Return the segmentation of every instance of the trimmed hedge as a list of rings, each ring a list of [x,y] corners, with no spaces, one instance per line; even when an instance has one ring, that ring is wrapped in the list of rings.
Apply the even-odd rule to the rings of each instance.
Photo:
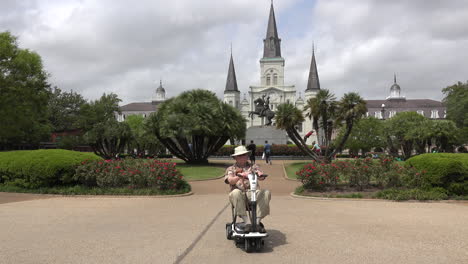
[[[88,160],[101,160],[101,158],[92,153],[87,153],[57,149],[49,150],[14,151],[6,152],[0,152],[0,183],[26,188],[52,187],[53,186],[72,183],[74,182],[72,178],[75,172],[77,166]]]
[[[304,153],[295,145],[274,144],[271,149],[272,153],[271,155],[276,156],[306,156],[306,154]],[[238,146],[236,145],[225,145],[212,155],[217,156],[229,156],[234,153],[234,148]],[[262,145],[257,145],[255,156],[262,156],[264,148],[264,146]]]
[[[416,156],[411,158],[406,161],[407,164],[416,168],[417,169],[425,172],[421,179],[418,179],[419,184],[415,184],[415,187],[431,188],[432,187],[442,187],[446,189],[451,193],[459,195],[464,195],[468,194],[468,154],[444,153],[429,153]]]

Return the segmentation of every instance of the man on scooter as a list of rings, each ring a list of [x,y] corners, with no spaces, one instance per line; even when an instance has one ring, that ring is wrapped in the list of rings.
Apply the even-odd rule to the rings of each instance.
[[[258,176],[258,180],[264,180],[263,172],[259,170],[259,166],[255,164],[251,164],[248,162],[249,152],[244,146],[235,147],[234,154],[231,155],[236,161],[234,165],[227,168],[224,179],[225,183],[230,185],[230,190],[229,199],[234,209],[235,214],[241,218],[245,224],[249,223],[246,210],[246,195],[250,200],[251,192],[248,192],[250,185],[248,178],[249,173],[256,171]],[[257,189],[256,193],[257,197],[257,225],[262,226],[260,223],[263,218],[269,214],[270,210],[269,203],[271,199],[271,194],[269,190],[261,190]],[[259,188],[258,184],[256,188]]]

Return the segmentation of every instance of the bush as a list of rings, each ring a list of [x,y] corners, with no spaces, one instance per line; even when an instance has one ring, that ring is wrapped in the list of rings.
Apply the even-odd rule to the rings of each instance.
[[[94,154],[64,150],[54,149],[56,150],[42,150],[22,151],[0,152],[0,182],[11,185],[27,188],[50,187],[56,185],[68,184],[73,182],[72,178],[74,174],[76,166],[88,160],[98,160],[102,159]]]
[[[419,170],[425,172],[419,181],[418,187],[428,188],[435,187],[442,187],[458,195],[463,195],[468,194],[467,190],[468,172],[468,154],[440,153],[430,153],[416,156],[411,158],[406,161],[407,164],[414,167]]]
[[[136,159],[129,158],[121,160],[92,161],[83,164],[76,169],[76,173],[74,179],[85,185],[90,187],[115,188],[121,187],[136,188],[152,188],[160,190],[179,190],[183,188],[187,185],[182,175],[176,168],[176,163],[167,162],[154,159]]]
[[[395,200],[399,201],[404,200],[442,200],[448,198],[447,192],[445,189],[441,188],[421,189],[417,188],[413,189],[396,189],[392,188],[390,189],[382,190],[376,194],[376,198]]]

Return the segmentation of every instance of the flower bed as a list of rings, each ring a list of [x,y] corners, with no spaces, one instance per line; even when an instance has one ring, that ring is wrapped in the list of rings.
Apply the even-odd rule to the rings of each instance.
[[[128,158],[121,160],[112,160],[85,162],[78,166],[74,178],[75,180],[89,187],[114,188],[122,187],[131,188],[153,188],[159,190],[179,190],[187,187],[187,183],[180,172],[176,168],[176,163],[153,159],[145,159],[141,160]]]

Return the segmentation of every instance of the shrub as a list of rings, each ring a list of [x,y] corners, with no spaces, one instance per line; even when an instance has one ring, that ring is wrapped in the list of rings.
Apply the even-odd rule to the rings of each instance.
[[[55,185],[68,184],[73,182],[72,177],[75,171],[76,166],[87,160],[98,160],[102,159],[94,154],[64,150],[54,149],[56,150],[42,150],[22,151],[0,152],[0,182],[11,185],[27,188],[49,187]]]
[[[445,189],[441,188],[421,189],[417,188],[413,189],[398,189],[393,188],[389,189],[383,190],[376,194],[376,198],[395,200],[399,201],[404,200],[442,200],[448,198],[447,192]]]
[[[167,162],[154,159],[136,159],[129,158],[121,160],[92,161],[83,164],[76,169],[76,173],[74,179],[87,186],[91,187],[95,186],[107,188],[123,187],[134,188],[154,188],[160,190],[178,190],[184,188],[187,184],[183,178],[182,174],[176,169],[176,163]]]
[[[414,167],[419,170],[426,172],[421,176],[419,187],[429,188],[432,187],[442,187],[448,189],[452,192],[459,195],[468,194],[466,185],[468,180],[468,154],[440,153],[430,153],[428,154],[424,154],[413,157],[406,161],[407,164]]]
[[[279,156],[305,156],[303,152],[295,145],[294,145],[273,144],[275,145],[272,145],[272,155]],[[229,156],[234,153],[234,148],[237,146],[233,145],[226,145],[222,147],[219,150],[212,155],[216,156]],[[264,146],[262,145],[257,145],[255,156],[260,156],[262,155],[264,150]]]

